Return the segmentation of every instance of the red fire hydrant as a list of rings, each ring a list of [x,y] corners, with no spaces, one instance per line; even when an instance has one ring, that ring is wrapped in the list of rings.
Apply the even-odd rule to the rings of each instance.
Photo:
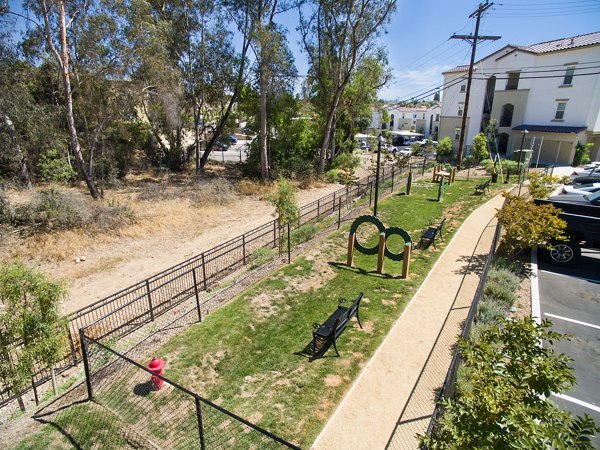
[[[155,356],[154,356],[151,361],[146,368],[154,374],[151,378],[151,380],[157,390],[159,390],[163,387],[164,381],[155,375],[163,376],[163,370],[165,366],[165,361]]]

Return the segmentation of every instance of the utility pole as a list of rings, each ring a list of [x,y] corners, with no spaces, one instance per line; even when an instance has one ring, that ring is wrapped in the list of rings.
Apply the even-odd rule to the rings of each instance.
[[[452,35],[449,39],[461,39],[467,41],[472,41],[472,49],[467,82],[464,108],[461,126],[461,133],[459,139],[459,146],[457,154],[457,165],[460,170],[463,157],[463,150],[465,141],[466,127],[466,122],[468,111],[473,70],[475,58],[477,42],[479,40],[498,40],[502,36],[479,36],[479,31],[480,19],[484,12],[494,4],[486,1],[486,3],[480,3],[477,10],[472,13],[468,18],[476,18],[475,35]]]

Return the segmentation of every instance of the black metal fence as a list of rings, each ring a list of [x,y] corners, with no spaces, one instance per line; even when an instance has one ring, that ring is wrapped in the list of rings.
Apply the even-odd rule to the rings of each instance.
[[[204,252],[83,308],[68,316],[69,345],[61,362],[54,369],[58,374],[81,362],[81,344],[78,331],[84,327],[89,338],[118,339],[152,322],[158,317],[184,304],[187,300],[195,299],[199,317],[201,317],[201,293],[207,291],[224,278],[245,265],[254,252],[261,248],[281,249],[281,229],[276,219],[267,223]],[[339,222],[342,213],[352,209],[354,201],[367,196],[372,201],[375,176],[371,174],[355,183],[301,207],[299,219],[290,225],[291,230],[295,230],[309,223],[317,223],[336,214]],[[379,190],[382,196],[395,190],[408,173],[408,167],[400,168],[393,165],[383,165]],[[49,369],[41,369],[32,376],[32,387],[37,401],[37,387],[50,380],[51,374]],[[0,407],[15,399],[16,395],[7,384],[0,380]],[[411,170],[423,173],[436,163],[423,158],[409,160]]]
[[[444,412],[443,401],[454,398],[458,370],[461,363],[461,358],[459,350],[457,346],[453,353],[451,363],[442,386],[436,397],[436,405],[430,422],[427,429],[429,435],[435,431]],[[478,285],[460,336],[464,339],[468,338],[471,326],[475,319],[480,301],[483,295],[485,285],[491,265],[492,261],[500,242],[502,227],[498,221],[490,250],[485,261],[481,277],[479,281]]]
[[[188,449],[192,448],[209,449],[267,449],[300,448],[234,414],[165,377],[157,376],[163,383],[161,390],[156,388],[151,378],[154,374],[143,365],[91,338],[81,334],[82,353],[86,374],[88,399],[101,406],[121,433],[134,434],[134,441],[146,448]],[[93,440],[100,439],[101,435],[91,433],[87,445],[93,446],[103,444]]]

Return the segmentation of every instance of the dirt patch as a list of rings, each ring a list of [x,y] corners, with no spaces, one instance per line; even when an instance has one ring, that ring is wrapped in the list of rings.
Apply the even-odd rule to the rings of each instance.
[[[254,313],[257,318],[261,321],[270,317],[276,314],[280,308],[275,302],[280,299],[283,298],[283,294],[279,293],[267,292],[269,293],[263,293],[259,295],[252,298],[250,304]]]
[[[190,367],[189,374],[190,385],[194,387],[194,391],[201,395],[206,395],[206,387],[212,385],[216,384],[220,376],[215,368],[226,356],[228,352],[221,350],[216,352],[204,354],[202,358],[197,365]]]
[[[374,322],[369,320],[363,323],[362,322],[362,327],[361,331],[362,331],[369,334],[374,332]]]
[[[315,416],[318,420],[323,421],[327,419],[331,413],[335,405],[331,400],[326,398],[322,398],[319,403],[316,407],[314,412]]]
[[[531,316],[531,288],[530,277],[524,275],[521,280],[516,292],[516,301],[514,307],[515,310],[509,313],[509,317],[515,319],[520,319]]]
[[[324,382],[327,387],[337,387],[341,385],[344,379],[340,376],[335,374],[329,374],[325,377]]]

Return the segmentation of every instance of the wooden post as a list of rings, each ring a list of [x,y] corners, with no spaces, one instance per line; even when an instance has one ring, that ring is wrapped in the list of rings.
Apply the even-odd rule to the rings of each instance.
[[[385,255],[385,244],[386,246],[385,232],[381,232],[379,238],[378,253],[378,257],[377,272],[382,274],[383,270]]]
[[[436,164],[433,169],[432,182],[435,182],[436,180],[436,175],[438,170],[438,166]]]
[[[354,266],[353,265],[354,244],[355,242],[355,235],[354,233],[350,233],[348,239],[348,244],[347,265],[350,267]]]
[[[411,170],[408,175],[406,187],[406,195],[409,196],[411,191],[412,186],[412,182],[413,174]]]
[[[342,200],[340,197],[338,200],[339,204],[338,211],[338,219],[337,228],[339,231],[341,224],[341,214]]]
[[[411,248],[411,244],[410,243],[406,243],[404,248],[403,255],[403,263],[402,274],[402,278],[406,279],[409,273],[410,263]]]

